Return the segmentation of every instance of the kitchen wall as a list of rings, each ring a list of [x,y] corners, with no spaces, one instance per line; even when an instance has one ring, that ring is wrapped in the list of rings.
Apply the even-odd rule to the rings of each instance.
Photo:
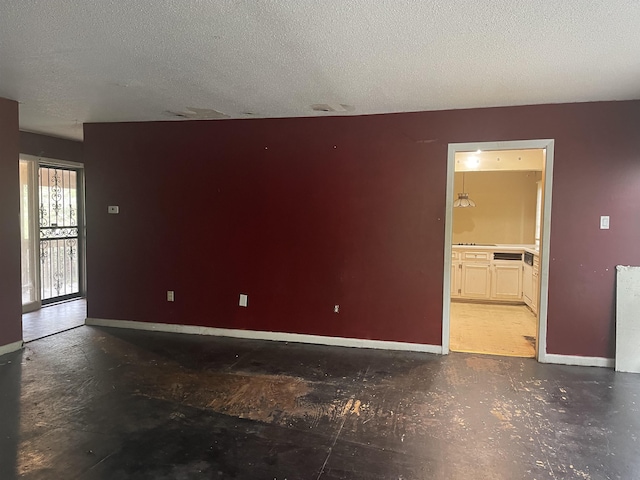
[[[534,244],[537,182],[541,177],[540,172],[513,171],[502,172],[492,171],[465,172],[465,189],[471,199],[476,203],[476,207],[468,208],[453,208],[453,243]],[[462,179],[463,173],[457,172],[454,177],[454,198],[457,198],[457,193],[462,192]]]
[[[21,311],[20,241],[19,210],[19,184],[18,180],[19,172],[19,147],[18,102],[0,98],[0,255],[0,347],[9,344],[22,340]]]
[[[548,352],[612,358],[614,345],[615,264],[640,264],[640,206],[635,199],[640,188],[640,101],[631,101],[462,110],[353,117],[103,124],[85,124],[84,152],[87,180],[89,317],[183,324],[441,344],[447,144],[454,142],[493,141],[551,138],[556,139],[549,275]],[[611,230],[598,230],[599,215],[611,215]],[[249,308],[238,307],[238,293],[249,294]],[[120,205],[120,215],[107,215],[107,205]],[[168,304],[165,291],[176,290],[176,301]],[[340,314],[333,313],[333,304],[341,304]]]

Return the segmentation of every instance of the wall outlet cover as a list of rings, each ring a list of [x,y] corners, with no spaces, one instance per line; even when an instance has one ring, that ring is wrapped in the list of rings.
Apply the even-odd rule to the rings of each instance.
[[[240,294],[239,299],[239,306],[243,307],[247,307],[248,305],[248,295],[246,294]]]

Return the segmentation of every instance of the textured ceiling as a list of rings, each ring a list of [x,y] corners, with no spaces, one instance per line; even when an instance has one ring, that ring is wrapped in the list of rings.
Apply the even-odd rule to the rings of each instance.
[[[640,98],[640,1],[636,0],[270,0],[172,0],[3,0],[0,4],[0,96],[20,101],[21,129],[78,139],[82,138],[82,122],[162,120],[181,118],[227,118],[347,115],[492,106]],[[336,111],[318,112],[311,107],[325,104]]]

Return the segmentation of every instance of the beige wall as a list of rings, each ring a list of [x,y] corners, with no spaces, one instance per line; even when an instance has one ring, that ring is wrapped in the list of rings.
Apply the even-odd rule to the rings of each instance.
[[[468,208],[453,208],[453,243],[526,244],[534,244],[537,179],[541,179],[541,172],[465,172],[465,189],[471,199],[476,203],[476,207]],[[454,199],[457,198],[457,193],[462,192],[462,173],[456,172],[454,178]]]

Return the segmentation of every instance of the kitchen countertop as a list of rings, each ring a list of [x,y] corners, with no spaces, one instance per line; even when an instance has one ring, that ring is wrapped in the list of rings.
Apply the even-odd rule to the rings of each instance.
[[[514,244],[472,245],[461,245],[453,244],[452,247],[459,250],[480,250],[503,251],[509,252],[510,251],[525,251],[531,253],[535,255],[539,255],[539,250],[535,245],[529,244]]]

